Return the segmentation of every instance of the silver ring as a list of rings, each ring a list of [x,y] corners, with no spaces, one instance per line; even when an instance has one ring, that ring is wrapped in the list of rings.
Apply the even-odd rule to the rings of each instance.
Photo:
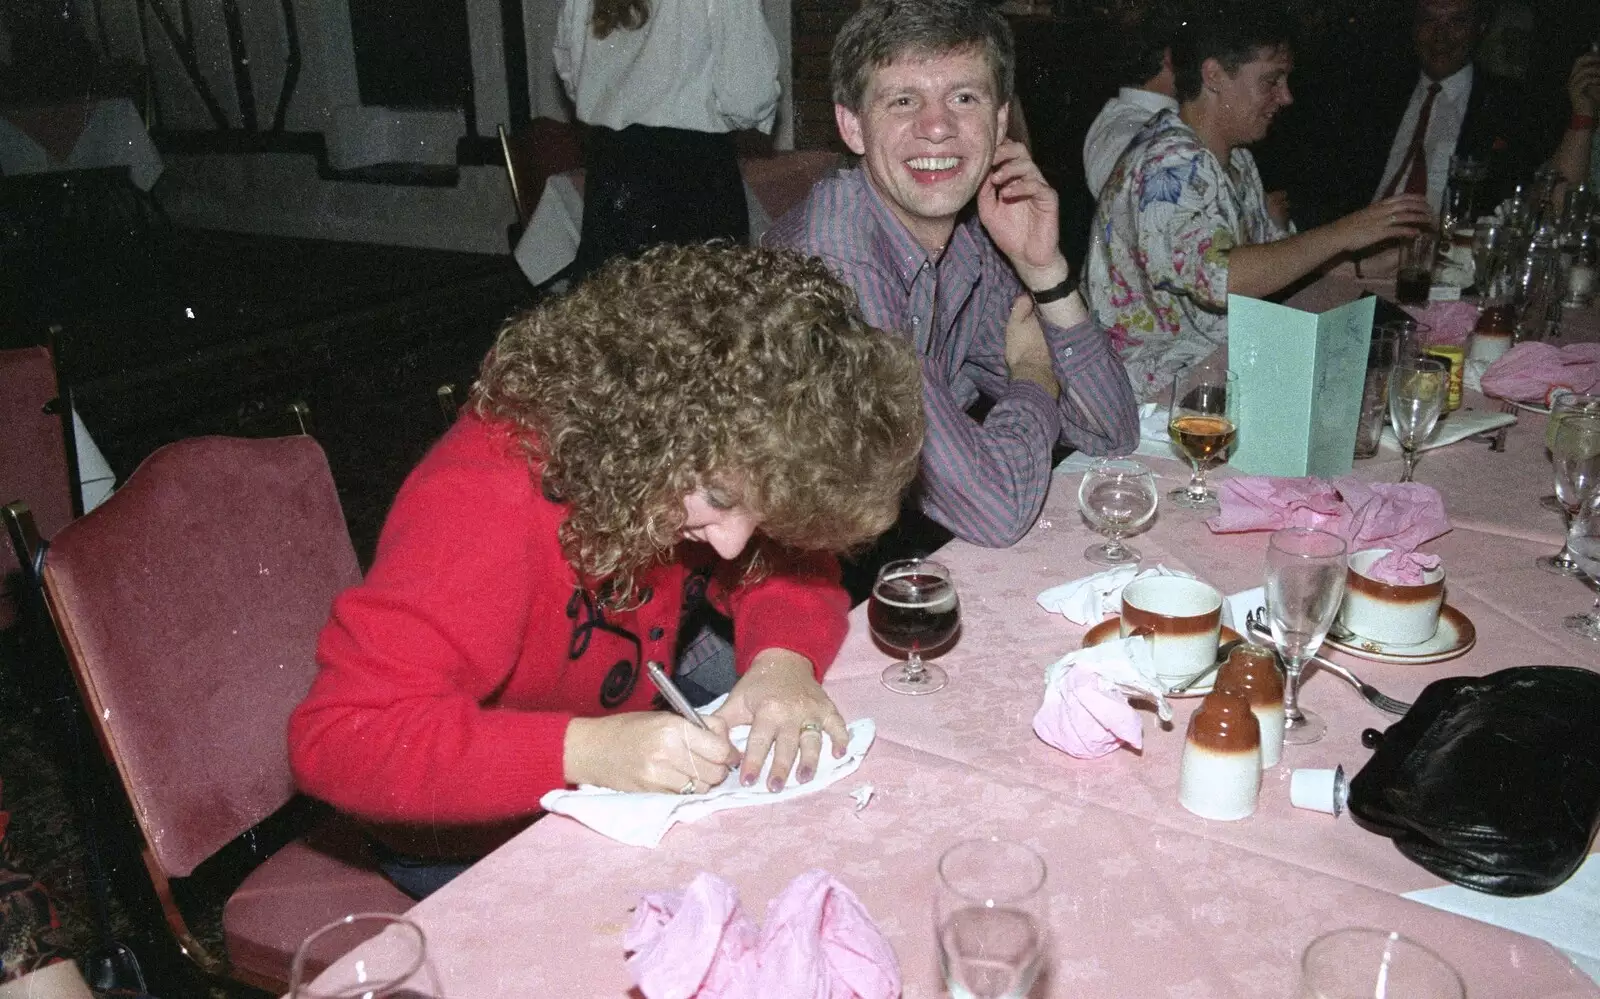
[[[1388,224],[1393,226],[1396,222],[1397,218],[1396,214],[1391,212],[1388,216]]]
[[[808,732],[821,734],[822,728],[820,723],[813,721],[809,721],[800,726],[800,732],[803,734]]]
[[[694,793],[696,782],[695,780],[691,778],[679,789],[678,794],[683,795],[688,795]]]

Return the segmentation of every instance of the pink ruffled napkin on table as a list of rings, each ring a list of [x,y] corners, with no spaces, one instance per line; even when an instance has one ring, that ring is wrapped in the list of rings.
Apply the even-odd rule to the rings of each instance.
[[[1327,531],[1345,539],[1351,552],[1379,548],[1390,550],[1365,573],[1375,579],[1399,585],[1421,585],[1424,571],[1438,567],[1439,557],[1415,552],[1416,547],[1452,529],[1437,489],[1421,483],[1369,483],[1347,476],[1334,479],[1245,476],[1223,480],[1218,487],[1220,511],[1206,522],[1214,533],[1276,530],[1293,526]]]
[[[681,892],[649,893],[642,898],[624,938],[630,973],[646,999],[895,999],[902,993],[897,957],[856,895],[825,871],[811,870],[795,878],[768,905],[765,926],[759,931],[741,907],[735,888],[715,875],[702,872]]]
[[[1446,345],[1465,346],[1478,318],[1478,307],[1474,302],[1456,300],[1431,302],[1424,306],[1402,306],[1403,310],[1430,329],[1426,335],[1426,344],[1431,345]]]
[[[1047,744],[1079,759],[1101,758],[1125,745],[1135,750],[1142,749],[1142,719],[1129,702],[1130,695],[1152,700],[1163,721],[1173,717],[1155,673],[1148,642],[1137,636],[1085,648],[1064,657],[1047,669],[1044,698],[1033,719],[1034,732]]]
[[[1583,394],[1600,388],[1600,343],[1575,343],[1560,347],[1541,342],[1527,342],[1515,346],[1487,367],[1481,378],[1482,391],[1489,396],[1518,401],[1548,403],[1553,390],[1566,389]]]

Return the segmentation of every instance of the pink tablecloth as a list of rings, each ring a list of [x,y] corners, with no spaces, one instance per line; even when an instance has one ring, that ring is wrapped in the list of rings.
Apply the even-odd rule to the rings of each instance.
[[[1075,509],[1076,476],[1060,475],[1038,526],[1012,550],[991,550],[954,542],[939,555],[958,580],[963,602],[963,635],[941,660],[952,676],[946,691],[915,699],[888,692],[876,678],[889,659],[872,644],[861,607],[826,685],[847,717],[875,717],[880,739],[855,777],[822,793],[773,808],[727,812],[673,831],[655,851],[622,847],[559,817],[541,821],[411,912],[429,935],[434,979],[422,992],[439,996],[628,995],[620,935],[641,892],[681,886],[703,868],[729,879],[756,913],[791,877],[813,866],[830,870],[859,894],[899,954],[908,999],[941,994],[930,922],[934,863],[946,846],[965,837],[993,834],[1029,842],[1049,860],[1053,945],[1052,970],[1033,996],[1283,996],[1292,994],[1298,953],[1316,934],[1341,925],[1397,928],[1439,950],[1463,972],[1471,997],[1597,996],[1600,990],[1546,943],[1407,901],[1399,895],[1441,883],[1351,820],[1290,808],[1286,789],[1291,768],[1362,765],[1361,730],[1391,721],[1330,676],[1311,676],[1303,700],[1329,722],[1329,737],[1309,747],[1286,747],[1283,764],[1266,774],[1256,815],[1234,824],[1198,819],[1176,804],[1178,760],[1192,700],[1180,702],[1171,730],[1147,717],[1145,751],[1080,762],[1044,746],[1029,728],[1047,664],[1079,646],[1084,631],[1033,603],[1041,589],[1092,572],[1080,553],[1094,538]],[[1535,416],[1513,430],[1504,454],[1468,442],[1425,454],[1417,478],[1442,486],[1456,529],[1430,545],[1449,569],[1448,600],[1476,624],[1477,646],[1459,659],[1429,666],[1388,665],[1336,655],[1384,691],[1407,700],[1437,677],[1536,663],[1600,665],[1600,650],[1561,631],[1559,620],[1591,599],[1581,583],[1540,572],[1532,561],[1559,541],[1559,520],[1537,504],[1551,484],[1541,445],[1543,419]],[[1135,540],[1148,560],[1191,570],[1228,593],[1260,584],[1266,534],[1212,535],[1198,514],[1164,504],[1155,526]],[[1398,462],[1377,459],[1357,466],[1364,477],[1394,479]],[[1165,490],[1187,477],[1176,461],[1152,460]],[[858,813],[848,792],[868,782],[877,789],[870,805]],[[381,961],[381,945],[373,944],[361,956]]]

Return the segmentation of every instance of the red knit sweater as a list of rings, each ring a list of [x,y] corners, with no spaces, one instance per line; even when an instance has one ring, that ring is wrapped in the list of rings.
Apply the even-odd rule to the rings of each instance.
[[[465,414],[410,475],[390,510],[368,578],[339,596],[318,643],[319,675],[289,722],[292,767],[302,790],[354,815],[377,822],[450,825],[496,823],[532,815],[543,793],[564,786],[563,744],[570,718],[649,709],[655,693],[642,668],[649,659],[671,664],[685,593],[703,590],[735,620],[737,668],[742,673],[759,650],[779,646],[806,655],[822,674],[845,637],[848,603],[832,556],[809,556],[779,565],[761,582],[742,586],[736,570],[701,543],[680,544],[674,562],[651,569],[638,579],[646,600],[633,611],[602,609],[578,583],[556,540],[564,509],[543,497],[507,427]]]

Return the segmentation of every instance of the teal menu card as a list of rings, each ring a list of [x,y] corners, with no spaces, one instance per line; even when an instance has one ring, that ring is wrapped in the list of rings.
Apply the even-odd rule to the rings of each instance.
[[[1237,376],[1235,417],[1238,430],[1236,447],[1228,462],[1235,470],[1258,475],[1331,477],[1351,472],[1376,299],[1368,296],[1319,314],[1242,296],[1229,295],[1228,366]]]

